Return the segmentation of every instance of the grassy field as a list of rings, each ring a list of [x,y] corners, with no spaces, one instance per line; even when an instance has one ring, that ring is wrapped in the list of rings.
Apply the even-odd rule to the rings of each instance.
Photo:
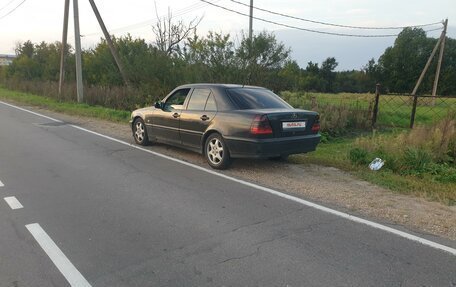
[[[394,192],[422,197],[449,205],[456,205],[456,182],[454,175],[449,174],[450,181],[441,181],[435,173],[429,172],[406,174],[399,174],[388,167],[376,172],[369,171],[366,163],[358,164],[353,164],[349,156],[351,150],[355,147],[360,146],[360,139],[367,139],[373,135],[370,131],[370,121],[366,126],[366,113],[372,106],[373,95],[340,94],[336,95],[308,93],[299,94],[292,93],[281,95],[294,106],[309,109],[313,107],[320,111],[323,123],[329,128],[336,129],[349,129],[355,126],[359,128],[365,127],[364,133],[359,131],[346,133],[343,137],[333,136],[325,143],[321,143],[315,152],[303,155],[295,155],[290,157],[290,161],[299,164],[317,164],[336,167],[349,172],[362,179],[389,189]],[[72,102],[60,102],[54,99],[0,88],[0,100],[5,99],[20,103],[44,108],[54,111],[80,116],[84,116],[119,122],[127,122],[130,115],[129,111],[118,110],[84,104],[79,104]],[[388,107],[380,105],[380,113],[383,117],[382,122],[393,121],[399,126],[400,121],[408,125],[408,111],[405,107],[397,111],[402,101],[395,98],[397,108],[390,102]],[[396,142],[400,133],[408,134],[407,129],[392,129],[379,133],[383,142]],[[418,118],[417,123],[429,125],[444,117],[429,116]],[[445,164],[437,172],[456,171],[453,167],[456,163]],[[447,108],[436,105],[443,114],[448,114]],[[375,151],[368,155],[369,160],[375,155]],[[413,134],[408,136],[413,140],[417,136]],[[400,157],[401,150],[394,153]],[[421,133],[426,135],[426,129]],[[441,146],[438,140],[435,144]],[[454,134],[454,120],[453,122],[453,136]]]

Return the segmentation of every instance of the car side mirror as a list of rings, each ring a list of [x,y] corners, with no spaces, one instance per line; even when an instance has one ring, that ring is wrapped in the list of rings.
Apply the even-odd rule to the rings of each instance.
[[[154,105],[154,107],[158,109],[162,109],[162,102],[156,102]]]

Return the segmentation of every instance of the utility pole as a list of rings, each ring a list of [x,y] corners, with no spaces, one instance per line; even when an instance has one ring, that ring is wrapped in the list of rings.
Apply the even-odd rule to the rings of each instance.
[[[440,49],[438,62],[434,81],[432,94],[433,100],[435,100],[439,79],[441,67],[443,56],[445,44],[446,33],[447,29],[448,20],[447,18],[444,22],[444,29],[442,33],[441,44]]]
[[[83,100],[83,96],[82,69],[81,44],[79,22],[78,0],[73,0],[74,27],[75,33],[75,50],[76,70],[77,92],[77,100],[80,104]]]
[[[62,35],[61,50],[60,72],[59,79],[59,87],[58,94],[60,98],[62,95],[62,90],[65,74],[64,70],[65,64],[65,55],[67,47],[67,38],[68,26],[69,6],[69,0],[65,0],[64,13],[63,31]]]
[[[442,38],[443,37],[440,37],[433,50],[420,76],[412,92],[412,95],[415,95],[426,73],[430,65],[441,42]]]
[[[250,0],[250,9],[249,26],[249,35],[250,43],[252,43],[253,29],[253,0]]]
[[[128,79],[119,56],[110,36],[103,21],[95,3],[94,0],[89,0],[95,15],[103,32],[109,47],[120,72],[122,77],[125,84],[128,85]]]
[[[248,54],[249,60],[249,65],[248,69],[249,71],[247,77],[247,84],[251,84],[251,78],[252,72],[251,67],[253,63],[253,51],[252,53],[253,47],[253,0],[250,0],[250,4],[249,28]]]
[[[443,38],[444,40],[444,33],[443,31],[435,46],[421,74],[412,92],[412,95],[415,96],[418,89],[434,57],[436,52],[442,41]]]

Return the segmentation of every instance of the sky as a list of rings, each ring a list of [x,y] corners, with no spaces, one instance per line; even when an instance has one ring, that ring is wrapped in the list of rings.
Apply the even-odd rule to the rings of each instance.
[[[405,26],[439,22],[448,17],[450,27],[456,23],[456,0],[283,0],[254,0],[254,6],[284,14],[319,21],[345,25],[378,27]],[[210,5],[199,0],[130,0],[126,1],[114,0],[95,0],[101,14],[110,33],[120,37],[129,33],[134,37],[142,38],[149,42],[155,40],[151,27],[157,20],[157,16],[162,17],[167,15],[168,9],[172,11],[174,19],[188,22],[196,17],[204,17],[197,29],[197,34],[204,35],[209,31],[231,33],[234,41],[238,41],[242,32],[248,33],[249,18]],[[63,17],[64,0],[0,0],[0,54],[14,54],[14,47],[19,43],[28,40],[35,42],[48,42],[61,41]],[[254,20],[253,27],[254,32],[269,31],[277,33],[279,39],[292,49],[292,57],[296,59],[301,66],[305,66],[308,61],[321,62],[327,56],[337,55],[340,48],[339,43],[355,43],[359,48],[372,49],[372,57],[378,58],[379,53],[394,42],[394,37],[384,38],[351,38],[316,34]],[[362,30],[335,28],[297,20],[254,10],[254,16],[276,22],[305,29],[337,33],[362,34],[397,34],[401,30]],[[94,47],[99,40],[102,34],[88,0],[79,0],[80,25],[82,46],[86,49]],[[245,14],[249,14],[249,9],[230,0],[207,0],[213,3]],[[361,64],[339,55],[342,69],[358,69]],[[71,1],[68,42],[74,45],[73,1]],[[312,41],[312,50],[319,50],[319,43],[325,54],[313,53],[306,49],[306,41]],[[456,38],[456,29],[449,29],[449,37]],[[428,32],[428,36],[437,37],[440,31]],[[248,5],[249,0],[236,0]],[[425,29],[440,28],[440,24]],[[12,10],[23,2],[16,10]]]

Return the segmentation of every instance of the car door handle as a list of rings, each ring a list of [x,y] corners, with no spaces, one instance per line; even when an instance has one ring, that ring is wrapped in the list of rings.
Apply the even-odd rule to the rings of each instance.
[[[173,116],[174,118],[178,118],[181,116],[177,113],[174,113]]]
[[[204,115],[199,118],[204,121],[209,120],[209,117],[206,115]]]

